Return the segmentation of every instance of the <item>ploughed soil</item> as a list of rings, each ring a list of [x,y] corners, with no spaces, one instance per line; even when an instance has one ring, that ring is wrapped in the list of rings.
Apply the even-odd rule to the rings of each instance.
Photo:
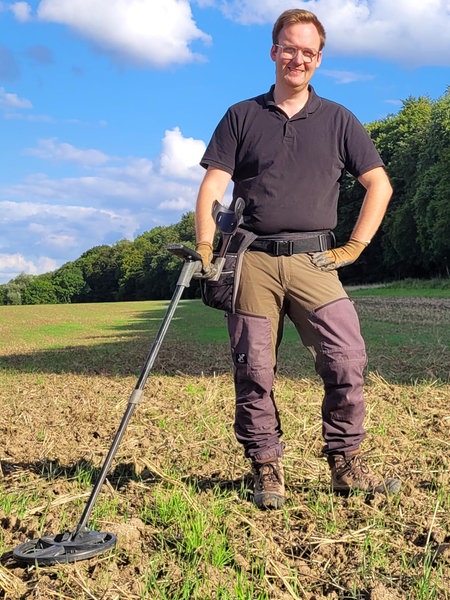
[[[380,337],[375,340],[367,372],[366,399],[367,405],[365,453],[372,471],[402,479],[402,493],[392,498],[382,494],[338,496],[330,491],[328,466],[322,455],[320,416],[322,385],[312,372],[309,357],[282,350],[275,392],[284,432],[287,499],[284,511],[259,511],[253,504],[249,467],[233,435],[234,398],[227,344],[201,344],[168,340],[160,350],[141,403],[136,406],[93,511],[94,528],[118,536],[114,550],[73,564],[45,566],[18,563],[11,552],[21,543],[45,535],[74,530],[123,416],[136,381],[136,365],[143,365],[145,348],[112,346],[105,355],[76,347],[36,350],[31,343],[9,341],[0,348],[0,454],[2,473],[0,484],[0,521],[1,527],[0,598],[63,599],[218,598],[241,599],[353,599],[388,600],[450,597],[450,400],[448,339],[440,337],[439,328],[449,324],[450,300],[409,299],[388,301],[366,296],[355,300],[361,315],[379,315]],[[164,517],[164,498],[186,500],[179,519],[205,515],[198,545],[190,555],[186,549],[184,525]],[[208,541],[216,529],[226,533],[228,558],[221,563],[212,561]],[[411,343],[401,339],[397,349],[385,345],[381,336],[385,324],[391,333],[405,324],[411,324]],[[414,329],[435,331],[437,351],[421,350],[414,340]],[[188,586],[188,579],[196,578],[198,585]]]

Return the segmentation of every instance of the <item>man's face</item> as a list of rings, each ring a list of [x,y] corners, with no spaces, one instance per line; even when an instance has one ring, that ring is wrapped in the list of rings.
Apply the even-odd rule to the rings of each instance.
[[[291,87],[300,91],[307,87],[317,67],[320,66],[322,55],[319,51],[320,43],[320,38],[316,27],[312,24],[297,23],[286,27],[281,30],[278,41],[279,45],[289,48],[295,48],[299,50],[293,59],[285,50],[273,44],[270,54],[276,66],[276,83]],[[317,55],[309,62],[305,62],[305,56],[312,53]],[[301,52],[304,51],[305,55]]]

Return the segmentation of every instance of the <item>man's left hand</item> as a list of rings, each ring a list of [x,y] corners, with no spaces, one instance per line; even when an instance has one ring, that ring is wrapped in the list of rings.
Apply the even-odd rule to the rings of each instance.
[[[311,257],[312,263],[323,271],[331,271],[354,263],[359,257],[368,244],[368,242],[362,242],[352,237],[346,244],[340,247],[326,251],[313,253]]]

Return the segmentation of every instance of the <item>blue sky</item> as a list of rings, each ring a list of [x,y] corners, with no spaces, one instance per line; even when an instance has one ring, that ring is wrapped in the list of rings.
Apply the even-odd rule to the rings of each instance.
[[[217,122],[230,104],[266,91],[273,82],[274,68],[269,56],[273,21],[285,8],[307,8],[317,13],[328,33],[323,61],[312,82],[318,94],[348,106],[364,124],[397,112],[406,98],[424,95],[437,100],[449,86],[450,48],[450,5],[448,0],[310,0],[306,2],[274,0],[53,0],[21,2],[0,1],[0,283],[5,283],[20,273],[37,274],[53,270],[99,244],[112,244],[124,238],[131,239],[154,227],[178,222],[182,214],[194,208],[198,186],[202,176],[199,160]]]

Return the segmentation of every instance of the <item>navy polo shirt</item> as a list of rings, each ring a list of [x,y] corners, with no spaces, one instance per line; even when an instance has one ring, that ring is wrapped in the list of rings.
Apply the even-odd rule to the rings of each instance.
[[[357,177],[376,167],[384,165],[366,130],[353,114],[341,105],[319,97],[311,86],[308,102],[300,112],[290,118],[273,102],[273,85],[268,93],[237,103],[229,108],[215,130],[201,162],[202,167],[214,166],[229,173],[234,183],[233,198],[241,197],[245,199],[244,226],[257,234],[264,235],[286,232],[334,229],[337,221],[337,207],[341,178],[345,170]]]

